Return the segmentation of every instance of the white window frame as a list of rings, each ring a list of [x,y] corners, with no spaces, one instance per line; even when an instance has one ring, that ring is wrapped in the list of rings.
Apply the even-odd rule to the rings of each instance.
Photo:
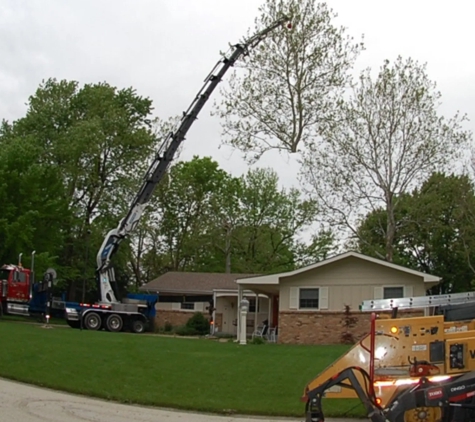
[[[384,288],[386,287],[403,288],[403,297],[413,297],[414,295],[414,288],[415,286],[410,284],[406,285],[403,285],[399,284],[397,285],[382,285],[374,286],[373,293],[373,299],[376,300],[383,300],[384,298]]]
[[[196,305],[196,303],[195,302],[180,302],[180,310],[184,311],[188,311],[192,312],[195,311]],[[183,308],[183,305],[186,303],[187,305],[192,303],[193,307],[192,309],[188,308]]]
[[[320,294],[321,290],[320,286],[311,286],[307,287],[303,286],[299,286],[298,297],[298,309],[304,311],[313,311],[320,310]],[[304,290],[318,290],[318,307],[314,308],[306,307],[302,307],[300,306],[301,298],[301,291]]]
[[[312,312],[325,310],[329,310],[329,290],[328,286],[324,286],[318,285],[319,286],[312,285],[314,286],[291,286],[289,293],[289,310],[295,310],[303,312]],[[300,289],[318,289],[319,291],[318,308],[300,308]]]
[[[401,298],[407,297],[406,296],[406,286],[404,285],[384,285],[383,287],[382,285],[383,292],[382,290],[383,295],[383,299],[384,299],[385,293],[385,289],[388,288],[398,288],[402,289],[402,294]],[[392,299],[398,299],[396,298],[389,298]]]

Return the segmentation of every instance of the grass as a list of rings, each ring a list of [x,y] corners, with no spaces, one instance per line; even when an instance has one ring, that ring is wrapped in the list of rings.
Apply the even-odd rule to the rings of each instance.
[[[84,331],[62,328],[43,329],[41,325],[23,324],[1,321],[2,356],[0,368],[0,376],[55,389],[122,402],[209,412],[288,416],[303,416],[304,406],[299,399],[307,382],[348,349],[348,346],[305,346],[269,344],[240,346],[231,342],[224,343],[202,339],[187,339],[135,334]],[[328,400],[323,406],[327,416],[363,416],[362,406],[354,400]]]

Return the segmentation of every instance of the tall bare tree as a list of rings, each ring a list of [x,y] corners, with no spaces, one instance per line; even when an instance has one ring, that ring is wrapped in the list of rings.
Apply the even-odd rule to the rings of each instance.
[[[322,142],[311,145],[304,158],[303,176],[319,199],[329,221],[335,226],[343,226],[357,236],[356,226],[361,217],[381,207],[386,211],[384,215],[385,259],[392,262],[396,227],[395,212],[401,194],[417,186],[433,172],[453,164],[462,148],[472,135],[461,128],[465,117],[458,114],[449,119],[442,118],[438,109],[442,96],[426,73],[426,67],[413,60],[399,57],[393,64],[386,60],[374,79],[369,68],[363,71],[348,100],[339,104],[335,121],[325,129]]]
[[[314,0],[266,0],[260,8],[260,17],[255,20],[256,29],[264,27],[283,13],[292,16],[293,30],[276,31],[259,45],[240,65],[241,69],[232,74],[227,85],[221,90],[222,102],[215,104],[215,113],[222,118],[223,142],[242,151],[249,162],[256,162],[265,152],[273,149],[288,152],[297,152],[301,144],[312,143],[323,125],[332,118],[332,111],[348,79],[348,72],[363,46],[345,34],[345,29],[335,27],[331,21],[336,15],[323,3],[318,3]]]

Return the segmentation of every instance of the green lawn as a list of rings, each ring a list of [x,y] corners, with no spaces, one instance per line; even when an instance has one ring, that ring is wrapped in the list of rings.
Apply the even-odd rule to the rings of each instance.
[[[234,343],[224,343],[203,339],[189,339],[119,333],[81,331],[63,327],[46,329],[39,325],[16,323],[2,320],[0,324],[1,351],[0,366],[0,376],[61,390],[123,402],[222,413],[260,414],[287,416],[303,416],[304,406],[299,400],[306,383],[340,355],[347,351],[348,346],[299,346],[269,344],[240,346]],[[353,400],[327,400],[324,407],[327,416],[363,416],[362,407]]]

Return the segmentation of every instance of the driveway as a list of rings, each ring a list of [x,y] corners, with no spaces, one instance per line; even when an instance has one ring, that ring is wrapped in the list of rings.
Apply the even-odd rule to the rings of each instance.
[[[164,421],[169,422],[275,422],[276,420],[292,422],[302,421],[302,419],[258,418],[235,416],[220,416],[185,412],[138,406],[126,405],[53,391],[11,381],[0,379],[0,420],[12,422],[160,422]],[[328,419],[328,422],[349,422],[351,419]]]

